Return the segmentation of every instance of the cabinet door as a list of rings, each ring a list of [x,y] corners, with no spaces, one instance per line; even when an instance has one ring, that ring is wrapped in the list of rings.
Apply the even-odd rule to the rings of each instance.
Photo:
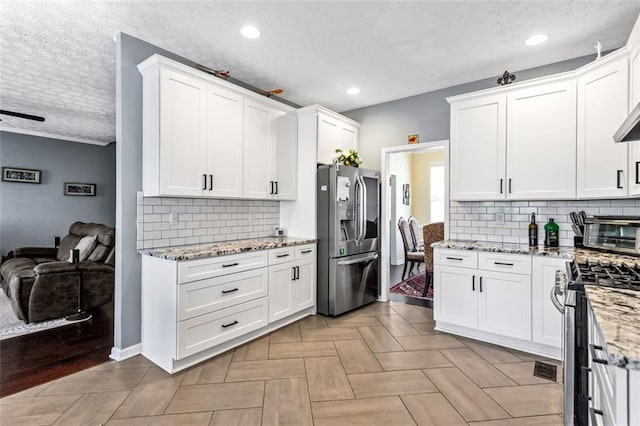
[[[297,312],[301,310],[315,305],[316,293],[316,279],[315,262],[311,263],[301,264],[298,265],[298,277],[293,283],[294,290],[293,301],[293,305],[294,307],[293,312]]]
[[[564,270],[566,267],[566,259],[550,259],[535,256],[533,257],[532,272],[532,341],[538,343],[560,348],[562,343],[562,315],[554,306],[551,301],[550,296],[551,291],[555,284],[555,276],[557,270]]]
[[[638,39],[638,44],[632,47],[630,57],[630,97],[629,112],[640,103],[640,39]],[[629,182],[629,195],[640,195],[640,142],[629,142],[629,164],[628,168]]]
[[[434,320],[476,329],[478,325],[478,301],[477,270],[473,269],[451,267],[435,265],[434,278]]]
[[[191,196],[203,196],[204,179],[206,156],[206,83],[199,79],[170,70],[162,69],[160,75],[160,170],[160,195]]]
[[[576,198],[576,168],[574,159],[576,154],[576,86],[575,79],[567,81],[543,84],[509,93],[507,100],[507,181],[506,185],[507,199],[539,200]]]
[[[340,134],[340,124],[339,120],[318,111],[317,116],[317,162],[324,164],[331,164],[336,156],[335,149],[340,148],[339,144]]]
[[[480,270],[477,289],[479,294],[478,303],[478,329],[500,335],[526,340],[531,340],[531,275],[513,274]]]
[[[243,166],[243,98],[240,94],[212,85],[208,86],[207,124],[207,168],[203,173],[210,175],[211,181],[207,183],[206,195],[218,197],[235,198],[242,196]]]
[[[359,131],[358,127],[351,125],[347,123],[341,122],[338,128],[338,135],[337,148],[340,148],[343,152],[347,152],[350,150],[358,151],[358,141]]]
[[[506,95],[493,95],[485,97],[451,103],[451,154],[450,199],[455,200],[496,200],[505,198],[505,179],[506,105]]]
[[[245,99],[244,104],[244,165],[243,194],[245,198],[262,199],[274,199],[275,187],[275,176],[271,174],[277,169],[277,160],[275,156],[277,149],[277,138],[276,117],[273,109],[260,103]]]
[[[298,166],[298,153],[297,148],[298,144],[297,131],[297,116],[293,113],[288,114],[282,114],[278,117],[277,122],[277,181],[278,185],[277,190],[277,198],[280,200],[295,200],[297,196]]]
[[[273,322],[292,314],[294,311],[293,289],[294,263],[290,262],[269,267],[269,323]]]
[[[624,56],[612,62],[608,62],[590,71],[586,72],[578,78],[577,157],[577,198],[616,197],[627,196],[627,183],[628,143],[613,143],[612,136],[627,116],[628,106],[628,58]]]

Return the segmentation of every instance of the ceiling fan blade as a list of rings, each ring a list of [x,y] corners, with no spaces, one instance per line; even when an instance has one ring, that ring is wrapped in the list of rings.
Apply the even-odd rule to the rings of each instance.
[[[46,121],[44,117],[27,114],[12,111],[4,110],[0,110],[0,114],[2,114],[20,118],[42,122]]]

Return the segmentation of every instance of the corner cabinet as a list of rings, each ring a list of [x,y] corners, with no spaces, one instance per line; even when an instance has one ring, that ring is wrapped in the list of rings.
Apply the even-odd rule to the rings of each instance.
[[[323,164],[332,164],[337,155],[334,150],[339,149],[345,152],[351,150],[358,150],[359,127],[358,123],[348,118],[322,107],[317,105],[310,108],[315,108],[317,113],[317,162]]]
[[[295,200],[297,193],[297,164],[293,161],[281,161],[281,155],[286,159],[295,158],[297,151],[297,129],[295,109],[189,67],[158,55],[154,55],[137,66],[143,77],[143,191],[145,196],[206,197]]]

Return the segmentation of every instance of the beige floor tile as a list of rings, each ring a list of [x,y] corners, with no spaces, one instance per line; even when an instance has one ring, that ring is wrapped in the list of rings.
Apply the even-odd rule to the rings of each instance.
[[[166,411],[167,414],[188,413],[201,411],[222,410],[244,408],[261,407],[263,403],[265,381],[255,381],[253,382],[212,384],[184,386],[179,388]]]
[[[397,315],[389,315],[385,316],[382,316],[378,318],[385,328],[394,336],[405,336],[418,335],[420,334],[417,329],[412,326],[411,324],[404,320],[403,316]]]
[[[313,341],[311,342],[304,342],[271,344],[270,349],[269,358],[274,359],[297,358],[303,357],[336,356],[337,354],[333,341]]]
[[[228,351],[214,358],[189,369],[186,374],[182,383],[182,385],[187,385],[213,383],[220,383],[224,382],[233,355],[233,351]]]
[[[54,422],[82,396],[81,394],[74,394],[72,395],[48,396],[48,397],[6,398],[0,399],[0,424],[5,425],[48,425]]]
[[[451,405],[440,393],[432,393],[428,394],[405,395],[400,397],[419,426],[466,426],[467,424],[457,411]]]
[[[283,343],[300,342],[301,340],[300,327],[298,322],[296,322],[271,333],[270,338],[270,343]]]
[[[384,396],[401,395],[436,392],[438,391],[433,384],[425,375],[421,370],[410,370],[406,371],[401,371],[372,373],[350,374],[348,378],[356,398],[364,398]]]
[[[509,414],[505,411],[457,368],[440,368],[438,369],[429,369],[423,370],[426,374],[445,397],[460,414],[468,421],[492,420],[494,419],[509,418]]]
[[[450,349],[455,348],[464,348],[465,346],[461,341],[449,335],[437,334],[435,335],[407,336],[397,337],[397,339],[404,349],[409,351],[414,350]]]
[[[116,392],[106,392],[85,394],[77,401],[53,425],[76,425],[80,426],[87,425],[103,424],[107,422],[112,415],[129,394],[129,391],[120,391]]]
[[[307,358],[304,360],[306,371],[310,397],[311,401],[323,401],[355,398],[339,358],[337,357],[325,357],[323,358]]]
[[[421,334],[429,335],[437,333],[435,329],[435,322],[421,322],[417,323],[411,323],[412,326]]]
[[[383,353],[378,353],[375,355],[382,368],[386,371],[423,369],[428,368],[453,367],[453,364],[437,350],[427,350],[425,351],[391,352]]]
[[[519,360],[524,361],[540,361],[557,365],[562,365],[562,361],[549,358],[533,354],[523,352],[513,349],[508,349],[512,354],[516,356]]]
[[[432,309],[406,304],[408,305],[393,305],[393,309],[401,315],[404,319],[410,323],[418,323],[429,322],[433,321],[433,311]]]
[[[173,375],[169,374],[157,367],[153,367],[138,385],[127,397],[117,410],[112,417],[117,418],[152,416],[163,414],[184,378],[185,374]]]
[[[499,346],[488,343],[476,341],[471,339],[461,338],[461,339],[466,346],[470,348],[488,362],[492,364],[499,363],[519,362],[520,360],[507,349]]]
[[[127,390],[133,390],[149,370],[149,368],[115,368],[108,370],[87,370],[56,380],[39,394],[42,396],[47,395],[56,395],[77,393],[80,391],[84,393],[95,392],[105,392]]]
[[[477,384],[480,388],[508,386],[514,386],[517,384],[492,365],[488,363],[482,358],[470,349],[465,348],[459,349],[446,349],[440,351],[468,377]]]
[[[326,319],[327,318],[319,314],[315,315],[311,315],[304,318],[298,321],[300,329],[307,329],[326,328],[327,326]]]
[[[380,316],[385,315],[393,315],[397,314],[390,303],[380,302],[376,302],[371,304],[370,304],[360,308],[356,311],[360,315]]]
[[[494,366],[514,381],[519,385],[545,384],[554,383],[552,381],[538,377],[533,375],[535,362],[529,362],[509,363],[503,364],[494,364]],[[562,368],[558,368],[556,376],[558,382],[560,382],[562,377]]]
[[[11,398],[25,398],[38,396],[39,394],[51,384],[51,381],[25,390],[2,398],[4,399]]]
[[[344,401],[316,402],[312,403],[312,409],[315,426],[345,426],[356,425],[379,426],[395,426],[416,425],[399,397],[393,396],[394,397],[370,398]]]
[[[367,315],[362,315],[356,313],[336,318],[328,318],[327,323],[329,327],[348,327],[371,326],[378,326],[382,325],[375,316]]]
[[[251,408],[247,409],[229,410],[214,411],[211,421],[210,426],[260,426],[262,422],[262,408]]]
[[[296,359],[269,360],[263,361],[232,362],[227,375],[226,382],[250,381],[255,380],[265,380],[283,378],[288,378],[305,377],[304,361],[300,358]]]
[[[294,426],[313,425],[310,402],[306,379],[300,378],[298,379],[285,379],[271,380],[266,382],[264,403],[262,415],[262,426],[275,425],[279,425],[283,426],[288,425]]]
[[[120,419],[115,419],[109,420],[106,424],[106,426],[182,426],[186,425],[193,426],[208,426],[212,415],[212,412],[197,412],[199,413],[178,414],[154,416]]]
[[[372,352],[381,352],[402,351],[403,349],[395,338],[382,326],[376,327],[359,327],[358,329]]]
[[[485,392],[503,407],[511,416],[516,417],[556,414],[562,413],[562,405],[563,401],[562,394],[563,391],[561,386],[557,384],[545,384],[543,385],[532,385],[485,389]]]
[[[510,419],[476,422],[469,423],[470,425],[477,426],[562,426],[563,422],[561,417],[554,415],[549,416],[545,416],[523,417]]]
[[[233,352],[233,361],[251,361],[266,360],[268,359],[270,336],[267,335],[236,348]]]
[[[330,328],[308,329],[301,329],[302,341],[338,340],[353,339],[359,339],[362,337],[356,328]]]
[[[141,355],[135,356],[122,361],[114,363],[113,368],[135,368],[154,367],[155,365],[153,362]]]
[[[382,371],[382,368],[369,348],[363,340],[339,340],[334,342],[339,356],[345,371],[347,374],[373,372],[378,372]]]

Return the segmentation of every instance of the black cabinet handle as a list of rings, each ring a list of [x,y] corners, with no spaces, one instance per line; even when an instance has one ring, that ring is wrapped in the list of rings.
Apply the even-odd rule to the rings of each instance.
[[[479,278],[479,291],[482,292],[483,292],[482,282],[483,278],[481,275]]]
[[[314,250],[310,249],[306,249],[308,250],[303,250],[299,253],[303,254],[307,254],[312,252]]]
[[[209,190],[212,190],[213,188],[213,176],[211,175],[209,175]]]
[[[494,262],[495,265],[511,266],[515,266],[514,265],[513,263],[501,262]]]
[[[472,291],[475,291],[475,275],[473,275],[472,278]]]
[[[500,182],[500,194],[504,193],[503,192],[503,180],[501,177]]]
[[[274,182],[272,181],[270,181],[270,194],[273,195],[274,193]]]
[[[239,264],[238,262],[234,262],[234,263],[227,264],[223,264],[222,267],[225,268],[229,267],[238,266]]]
[[[236,320],[231,323],[227,324],[222,324],[221,327],[223,328],[227,328],[238,324],[238,321]]]
[[[640,161],[636,161],[638,162],[635,162],[635,173],[636,177],[635,182],[636,184],[640,184]]]
[[[222,294],[226,294],[236,292],[240,290],[237,288],[233,288],[235,289],[228,290],[224,290],[223,289]]]
[[[205,174],[203,174],[203,188],[201,189],[206,190],[207,188],[207,175]]]
[[[276,258],[282,258],[287,257],[291,254],[287,253],[282,254],[276,255]]]
[[[448,260],[463,261],[463,258],[451,257],[447,256],[446,259]]]
[[[293,266],[292,268],[291,266],[292,274],[292,280],[295,281],[296,279],[296,273],[295,266]]]
[[[617,170],[617,188],[619,189],[623,189],[622,183],[621,180],[621,176],[623,172],[623,170]]]
[[[296,270],[296,280],[299,280],[300,278],[300,268],[299,266],[295,266]]]
[[[508,193],[512,193],[512,180],[510,177],[508,180]]]
[[[278,181],[275,181],[275,194],[278,194]]]

